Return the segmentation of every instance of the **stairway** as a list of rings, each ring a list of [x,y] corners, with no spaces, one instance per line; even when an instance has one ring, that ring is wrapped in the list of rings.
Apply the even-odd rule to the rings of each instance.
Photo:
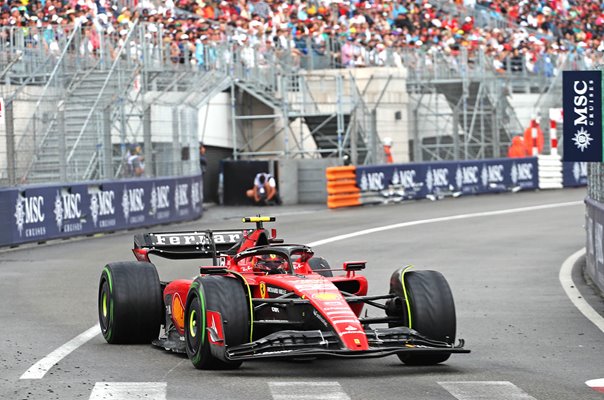
[[[461,157],[467,159],[492,158],[505,157],[506,144],[509,144],[513,135],[521,133],[515,123],[515,116],[507,98],[502,95],[502,104],[498,105],[499,109],[495,110],[496,106],[493,102],[493,98],[487,86],[478,81],[470,81],[468,85],[468,95],[466,99],[466,105],[468,118],[465,122],[469,133],[476,143],[470,142],[467,148],[467,154],[462,154],[465,150],[463,142],[460,146]],[[450,107],[455,111],[457,107],[461,107],[463,96],[463,81],[450,82],[435,82],[434,85],[438,93],[444,95]],[[429,137],[422,140],[422,144],[427,145],[438,143],[449,144],[453,142],[452,137],[443,142],[441,138]],[[444,149],[445,154],[439,154],[439,158],[450,159],[451,155],[450,149]],[[493,143],[498,141],[500,145],[500,151],[494,155]],[[499,114],[501,123],[493,125],[496,110]],[[460,133],[463,133],[464,121],[459,120]]]
[[[59,112],[55,113],[54,117],[49,121],[44,130],[46,134],[38,147],[27,178],[27,183],[37,183],[61,180],[60,158],[63,154],[66,159],[75,147],[73,155],[67,166],[67,179],[71,181],[84,179],[88,168],[95,167],[94,163],[98,162],[98,151],[102,142],[103,122],[102,111],[113,101],[117,88],[116,83],[110,80],[87,124],[85,123],[92,108],[103,87],[108,72],[94,70],[86,72],[78,72],[72,81],[74,83],[70,94],[65,96],[66,100],[64,117],[65,141],[65,153],[61,152],[59,147],[60,135],[60,130]]]
[[[337,114],[321,114],[316,115],[308,115],[304,116],[304,121],[307,125],[319,150],[332,150],[332,152],[321,152],[322,158],[337,157],[338,141],[338,133]],[[357,135],[357,164],[363,164],[367,156],[368,152],[367,145],[363,139],[362,134]],[[342,140],[345,140],[343,144],[344,154],[351,155],[350,137],[345,139],[345,135],[351,119],[351,114],[343,114],[343,123]]]

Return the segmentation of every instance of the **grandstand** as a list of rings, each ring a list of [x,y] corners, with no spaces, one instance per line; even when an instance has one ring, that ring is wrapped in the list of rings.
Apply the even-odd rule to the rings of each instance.
[[[383,162],[382,140],[392,136],[395,161],[487,158],[504,156],[513,136],[523,132],[528,115],[560,105],[560,70],[592,68],[601,63],[603,18],[599,1],[580,4],[554,1],[306,1],[261,0],[179,1],[39,1],[23,2],[0,1],[0,76],[4,126],[0,127],[0,183],[8,184],[109,179],[123,177],[123,161],[131,144],[141,143],[145,150],[148,176],[179,175],[198,171],[198,142],[227,151],[235,158],[349,158],[358,165]]]

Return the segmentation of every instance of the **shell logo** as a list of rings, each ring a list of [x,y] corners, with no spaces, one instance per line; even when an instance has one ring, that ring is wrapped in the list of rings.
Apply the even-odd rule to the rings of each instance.
[[[339,299],[339,295],[336,293],[331,293],[327,292],[329,293],[317,293],[312,295],[312,298],[324,301],[336,300]]]
[[[178,293],[175,293],[172,302],[172,316],[173,320],[178,328],[183,329],[184,327],[184,317],[185,313],[183,304],[181,299]]]

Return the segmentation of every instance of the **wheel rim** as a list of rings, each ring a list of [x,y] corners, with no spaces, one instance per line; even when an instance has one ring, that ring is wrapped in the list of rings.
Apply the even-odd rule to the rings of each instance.
[[[198,298],[192,298],[189,308],[188,315],[185,320],[185,336],[186,344],[189,354],[192,355],[198,356],[202,345],[200,331],[202,328],[200,305]]]
[[[107,308],[108,310],[107,303],[107,296],[106,292],[103,292],[102,299],[102,313],[104,318],[108,317],[107,316]]]
[[[192,338],[195,338],[197,333],[197,325],[196,316],[197,314],[195,310],[192,310],[189,320],[189,331]]]
[[[103,280],[101,287],[101,289],[99,305],[100,323],[102,331],[105,335],[109,331],[111,316],[110,297],[109,286],[107,280]]]

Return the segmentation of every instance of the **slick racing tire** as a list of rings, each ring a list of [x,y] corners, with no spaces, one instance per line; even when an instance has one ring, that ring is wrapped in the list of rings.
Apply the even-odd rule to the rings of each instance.
[[[391,323],[390,326],[399,326],[403,325],[417,331],[426,338],[453,344],[455,340],[456,330],[456,316],[453,296],[446,280],[440,272],[428,270],[408,271],[404,273],[402,268],[393,273],[390,283],[390,293],[397,296],[387,307],[389,315],[401,318],[401,323]],[[398,353],[399,359],[407,365],[434,365],[445,361],[450,357],[450,353],[410,353]],[[405,300],[405,289],[409,303],[408,309]],[[404,286],[401,280],[404,276]]]
[[[198,369],[236,369],[243,363],[240,361],[231,361],[226,359],[225,350],[227,346],[236,346],[250,341],[250,304],[245,294],[242,284],[236,279],[225,276],[208,275],[197,277],[193,282],[190,287],[185,310],[185,342],[186,352],[193,365]],[[208,320],[208,314],[219,314],[219,322]],[[220,328],[215,326],[221,322],[223,338],[219,337]]]
[[[155,266],[147,262],[117,262],[108,264],[103,269],[99,284],[98,307],[99,320],[102,333],[107,342],[113,344],[138,344],[149,343],[153,340],[158,338],[162,319],[163,308],[161,284]]]
[[[321,257],[311,257],[308,261],[310,268],[315,272],[325,277],[333,277],[333,273],[330,266],[328,262],[325,258]]]

